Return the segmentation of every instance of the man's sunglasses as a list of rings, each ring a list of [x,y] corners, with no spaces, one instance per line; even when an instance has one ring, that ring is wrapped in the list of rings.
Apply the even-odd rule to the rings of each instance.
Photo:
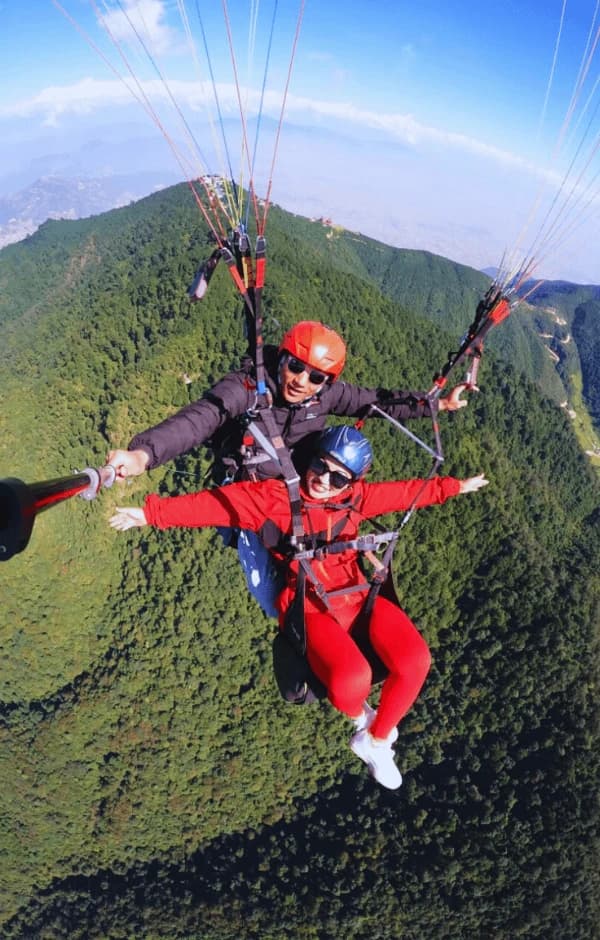
[[[287,359],[287,366],[291,372],[297,375],[307,372],[309,380],[313,385],[321,385],[329,378],[328,374],[316,369],[312,369],[300,360],[293,356],[289,355]]]
[[[334,488],[341,489],[353,482],[353,478],[336,470],[331,470],[329,466],[324,459],[317,455],[311,459],[310,468],[314,473],[320,477],[328,475],[330,484]]]

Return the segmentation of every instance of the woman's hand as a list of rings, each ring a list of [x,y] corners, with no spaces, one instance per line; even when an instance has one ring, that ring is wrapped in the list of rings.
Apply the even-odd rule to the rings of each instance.
[[[111,527],[120,531],[124,531],[133,527],[142,527],[148,524],[143,508],[129,507],[117,507],[115,514],[110,518],[109,523]]]
[[[472,493],[489,484],[483,473],[476,476],[460,481],[460,494]]]

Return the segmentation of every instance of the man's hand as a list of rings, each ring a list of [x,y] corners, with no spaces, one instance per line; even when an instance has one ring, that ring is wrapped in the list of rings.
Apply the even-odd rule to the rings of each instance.
[[[468,405],[468,401],[461,398],[462,393],[471,387],[466,383],[462,383],[454,387],[446,398],[440,398],[439,400],[438,407],[439,411],[443,411],[454,412]]]
[[[133,451],[125,450],[113,450],[108,453],[107,459],[107,463],[112,465],[116,472],[116,476],[117,480],[123,480],[129,477],[134,477],[140,475],[145,471],[150,458],[146,452],[138,449]]]

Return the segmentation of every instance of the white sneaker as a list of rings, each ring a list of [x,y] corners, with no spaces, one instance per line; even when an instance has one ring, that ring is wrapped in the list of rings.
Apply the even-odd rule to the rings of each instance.
[[[375,718],[376,712],[369,704],[366,700],[362,705],[363,710],[359,716],[352,720],[357,732],[368,728]]]
[[[402,777],[399,770],[394,761],[394,752],[388,740],[377,744],[366,728],[359,731],[351,738],[350,747],[357,756],[366,763],[372,776],[382,785],[389,789],[398,789],[402,783]]]
[[[363,704],[363,710],[360,716],[353,721],[357,731],[361,731],[370,728],[376,716],[377,712],[365,701]],[[398,730],[395,726],[388,735],[386,740],[391,745],[395,743],[398,737]]]

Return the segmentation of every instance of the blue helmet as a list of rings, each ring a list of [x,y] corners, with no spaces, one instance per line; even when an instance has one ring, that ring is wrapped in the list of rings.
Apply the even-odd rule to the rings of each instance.
[[[354,427],[342,425],[335,427],[331,427],[322,432],[317,439],[316,446],[317,452],[331,457],[351,472],[355,478],[360,478],[368,471],[372,463],[373,455],[369,441]]]

